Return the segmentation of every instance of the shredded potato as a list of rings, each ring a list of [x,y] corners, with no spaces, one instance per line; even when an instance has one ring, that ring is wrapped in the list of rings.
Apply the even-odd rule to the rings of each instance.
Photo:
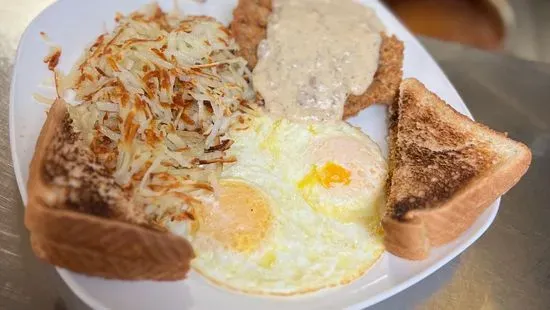
[[[77,104],[69,109],[75,124],[100,160],[113,174],[117,182],[124,187],[134,191],[134,197],[158,215],[178,215],[194,204],[215,194],[211,182],[220,172],[223,164],[236,160],[224,154],[233,142],[224,137],[232,122],[253,105],[255,94],[250,84],[251,74],[244,59],[234,54],[238,48],[225,27],[210,17],[181,17],[163,12],[154,4],[127,16],[117,15],[118,25],[112,33],[100,35],[68,75],[59,79],[58,92],[67,100]]]

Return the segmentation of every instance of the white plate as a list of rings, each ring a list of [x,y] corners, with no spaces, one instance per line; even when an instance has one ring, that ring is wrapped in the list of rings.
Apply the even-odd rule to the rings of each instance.
[[[187,280],[172,283],[111,281],[83,276],[58,268],[58,272],[75,293],[92,308],[131,309],[213,309],[221,307],[232,309],[273,309],[283,307],[287,309],[322,308],[363,308],[385,299],[403,290],[429,275],[458,255],[479,238],[492,222],[498,210],[498,199],[465,233],[452,243],[434,250],[427,260],[419,262],[406,261],[385,252],[382,258],[366,275],[347,286],[301,297],[277,298],[250,296],[229,292],[206,283],[199,275],[192,272]],[[149,0],[59,0],[46,9],[32,22],[23,35],[18,50],[11,89],[10,114],[10,132],[12,155],[16,177],[24,203],[27,199],[26,183],[28,178],[28,169],[39,131],[45,119],[45,108],[34,101],[31,94],[40,91],[39,84],[51,74],[42,60],[49,50],[38,33],[45,31],[53,42],[60,44],[63,50],[60,67],[67,72],[85,48],[105,27],[112,29],[115,12],[130,12]],[[390,12],[376,0],[362,2],[374,8],[390,33],[396,34],[405,44],[404,76],[417,78],[461,113],[471,116],[466,106],[437,64],[419,43]],[[354,124],[360,126],[387,152],[386,108],[379,106],[372,106],[350,121]],[[231,13],[236,1],[208,0],[203,4],[190,0],[180,0],[178,5],[185,13],[211,15],[225,23],[231,20]],[[165,9],[173,8],[173,0],[160,0],[160,4]]]

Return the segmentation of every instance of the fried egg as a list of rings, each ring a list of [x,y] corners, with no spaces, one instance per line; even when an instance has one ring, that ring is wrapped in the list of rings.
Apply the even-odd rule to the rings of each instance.
[[[296,184],[298,190],[311,207],[328,216],[345,222],[358,221],[371,221],[377,223],[380,210],[384,204],[385,182],[387,175],[387,165],[377,144],[361,131],[343,122],[337,122],[329,125],[325,123],[314,123],[307,125],[307,131],[303,130],[305,125],[282,121],[278,128],[284,132],[286,141],[294,141],[289,144],[280,139],[278,152],[283,155],[282,161],[294,164],[287,172],[288,180]]]
[[[376,210],[379,197],[378,189],[383,188],[386,172],[385,164],[376,145],[365,135],[344,122],[309,125],[261,116],[251,120],[247,129],[230,131],[230,138],[235,141],[228,153],[238,158],[235,163],[225,166],[217,185],[219,197],[192,209],[194,221],[185,223],[185,229],[171,228],[189,239],[197,256],[192,262],[193,268],[215,284],[234,290],[249,293],[275,295],[294,295],[348,283],[358,278],[377,261],[383,252],[382,235]]]

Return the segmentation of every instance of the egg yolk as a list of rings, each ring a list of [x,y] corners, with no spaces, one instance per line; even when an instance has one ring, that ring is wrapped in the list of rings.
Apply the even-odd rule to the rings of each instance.
[[[351,181],[350,177],[351,175],[350,171],[339,165],[332,162],[327,162],[321,169],[317,171],[321,184],[326,188],[330,188],[335,183],[339,183],[344,185],[348,185]]]
[[[312,185],[316,183],[321,184],[325,188],[331,188],[334,184],[338,184],[347,185],[351,182],[351,172],[343,167],[333,162],[330,161],[320,168],[314,165],[309,173],[298,183],[298,187],[301,189],[309,185]]]
[[[256,250],[265,236],[271,224],[272,218],[269,206],[269,201],[265,194],[260,190],[242,181],[232,180],[222,180],[220,183],[220,195],[218,203],[213,204],[209,206],[202,206],[194,211],[197,227],[197,236],[206,236],[216,240],[232,250],[240,252],[248,252]]]

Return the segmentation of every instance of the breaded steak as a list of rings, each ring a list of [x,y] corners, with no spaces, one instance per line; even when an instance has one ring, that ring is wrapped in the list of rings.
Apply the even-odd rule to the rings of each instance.
[[[374,77],[374,80],[365,93],[359,96],[351,95],[349,96],[344,109],[344,118],[348,118],[355,115],[367,107],[375,103],[382,104],[391,104],[398,94],[399,87],[402,77],[402,71],[404,47],[403,42],[398,39],[394,36],[389,36],[383,33],[380,51],[379,65]],[[233,20],[231,23],[230,28],[240,48],[239,54],[247,60],[250,70],[254,68],[257,62],[257,49],[259,42],[265,38],[269,15],[271,12],[272,0],[240,0],[233,12]]]

